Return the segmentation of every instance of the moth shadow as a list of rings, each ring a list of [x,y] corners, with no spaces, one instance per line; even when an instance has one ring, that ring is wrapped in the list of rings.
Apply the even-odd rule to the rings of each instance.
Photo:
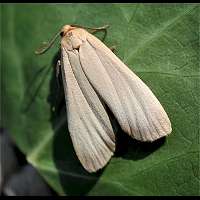
[[[165,143],[166,139],[165,137],[159,139],[153,142],[142,142],[134,139],[122,130],[118,122],[109,108],[106,105],[106,109],[116,136],[116,147],[114,155],[114,157],[121,157],[125,159],[132,160],[138,160],[143,159],[158,149]]]
[[[49,73],[51,68],[46,66],[43,66],[43,67],[39,69],[29,81],[29,82],[26,88],[25,89],[23,100],[22,109],[21,111],[24,113],[28,112],[35,100],[35,99],[37,96]],[[37,69],[39,67],[37,66],[33,66]]]
[[[52,127],[54,131],[53,144],[53,156],[54,162],[58,172],[59,180],[60,184],[62,188],[63,194],[73,196],[85,195],[91,190],[98,180],[102,173],[103,169],[95,173],[88,173],[82,166],[76,155],[70,136],[67,125],[67,119],[66,106],[61,73],[57,80],[56,73],[56,64],[58,59],[60,59],[60,50],[54,57],[52,62],[53,68],[52,76],[50,82],[50,92],[47,101],[49,102],[51,111],[51,119]]]
[[[138,160],[143,159],[151,154],[155,151],[157,150],[165,143],[166,139],[165,137],[159,139],[153,142],[143,142],[136,140],[131,137],[121,129],[119,125],[117,123],[116,140],[116,149],[114,157],[121,157],[125,159],[132,160]]]

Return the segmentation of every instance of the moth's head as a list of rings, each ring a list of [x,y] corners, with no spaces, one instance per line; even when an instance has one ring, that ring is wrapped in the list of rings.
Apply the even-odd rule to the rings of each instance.
[[[60,36],[63,37],[70,31],[76,28],[77,27],[70,26],[72,25],[67,25],[63,26],[63,27],[60,32]]]
[[[46,52],[53,44],[58,37],[60,35],[62,38],[66,36],[71,36],[72,34],[72,32],[71,31],[75,29],[79,28],[82,26],[74,25],[66,25],[64,26],[63,26],[61,30],[47,43],[45,43],[47,42],[43,43],[43,45],[34,52],[37,54],[42,54]]]

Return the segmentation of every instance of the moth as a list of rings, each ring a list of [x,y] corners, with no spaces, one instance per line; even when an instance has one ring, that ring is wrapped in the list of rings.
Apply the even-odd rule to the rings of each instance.
[[[84,168],[89,172],[95,172],[105,166],[114,154],[116,145],[116,138],[115,133],[106,109],[107,106],[118,122],[122,130],[133,138],[143,142],[152,142],[171,133],[172,130],[170,121],[167,114],[158,100],[148,86],[131,70],[99,39],[92,34],[97,31],[106,30],[107,26],[96,28],[91,28],[74,25],[65,25],[61,30],[49,44],[36,51],[37,54],[41,54],[51,47],[51,46],[60,33],[61,39],[61,56],[60,63],[66,103],[66,107],[68,119],[68,126],[70,134],[76,154]]]

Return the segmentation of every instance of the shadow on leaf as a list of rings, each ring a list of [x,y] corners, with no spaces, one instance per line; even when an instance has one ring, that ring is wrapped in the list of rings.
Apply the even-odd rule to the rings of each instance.
[[[114,156],[115,157],[121,157],[125,159],[136,160],[142,159],[146,157],[155,151],[163,145],[165,141],[165,137],[157,140],[153,142],[141,142],[132,138],[126,133],[122,130],[119,124],[115,118],[112,112],[107,108],[107,112],[111,121],[113,127],[116,134],[116,150]]]
[[[22,112],[24,113],[28,112],[35,100],[35,99],[39,93],[39,92],[47,77],[50,72],[51,68],[46,66],[40,68],[35,74],[31,80],[29,80],[28,86],[26,88],[24,94],[22,106]],[[38,67],[33,66],[37,69]]]

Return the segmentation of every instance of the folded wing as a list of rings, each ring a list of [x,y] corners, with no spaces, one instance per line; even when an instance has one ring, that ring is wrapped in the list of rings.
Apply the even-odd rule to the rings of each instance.
[[[72,51],[68,51],[62,46],[62,70],[63,82],[65,93],[66,103],[67,107],[68,123],[68,127],[75,151],[80,161],[85,169],[90,172],[94,172],[103,167],[110,159],[115,149],[115,136],[108,116],[106,112],[103,104],[87,79],[84,73],[80,64],[79,55],[78,51],[75,49]]]
[[[87,39],[80,47],[79,52],[81,65],[87,78],[96,91],[101,97],[113,113],[124,131],[134,138],[141,141],[153,141],[161,137],[168,135],[171,131],[171,124],[167,115],[162,106],[152,92],[139,77],[134,74],[118,57],[99,40],[89,33]]]

